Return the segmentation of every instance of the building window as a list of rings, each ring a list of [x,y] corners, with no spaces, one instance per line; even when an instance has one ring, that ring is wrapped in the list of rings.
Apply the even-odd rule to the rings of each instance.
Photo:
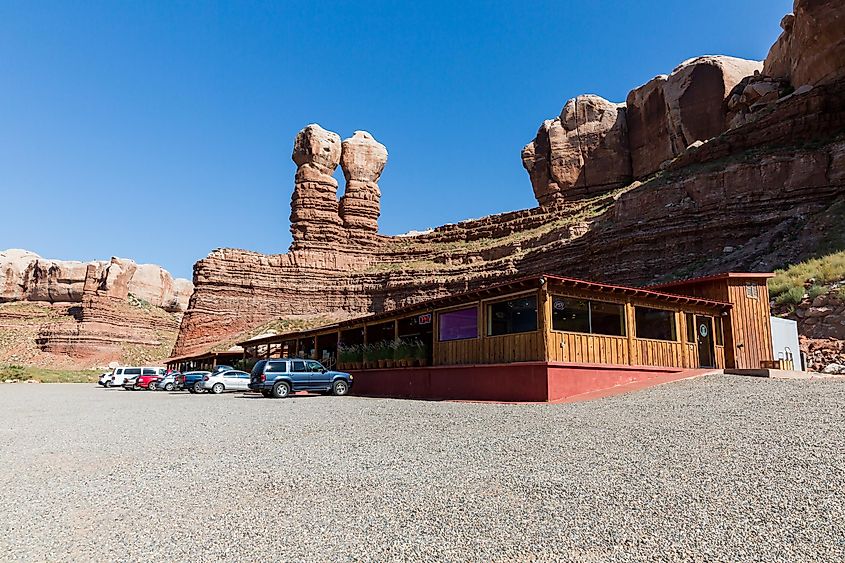
[[[748,298],[758,299],[758,288],[756,283],[750,282],[745,283],[746,294]]]
[[[625,336],[625,320],[624,305],[606,302],[583,300],[553,296],[552,305],[552,328],[557,331],[576,332],[617,336]]]
[[[677,341],[675,317],[675,312],[671,311],[646,307],[635,307],[636,338],[670,341]]]
[[[392,342],[395,338],[395,323],[392,321],[385,323],[370,325],[366,327],[367,344],[377,344],[381,342]]]
[[[696,343],[696,327],[695,318],[694,314],[690,313],[685,313],[686,331],[686,339],[688,343]]]
[[[724,345],[724,338],[723,331],[722,318],[717,316],[718,317],[714,317],[714,321],[715,343],[720,346]]]
[[[537,331],[537,300],[536,295],[532,295],[499,302],[488,305],[488,336],[494,336]]]
[[[478,334],[478,308],[475,306],[469,308],[446,312],[439,313],[438,318],[438,332],[440,341],[448,341],[477,338]]]

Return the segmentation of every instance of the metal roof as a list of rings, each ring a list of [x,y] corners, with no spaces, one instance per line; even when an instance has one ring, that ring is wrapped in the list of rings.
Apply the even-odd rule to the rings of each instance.
[[[683,279],[653,284],[646,287],[659,288],[669,288],[679,286],[683,286],[722,280],[727,279],[768,279],[774,277],[774,273],[767,272],[763,273],[741,272],[728,272],[717,274]]]

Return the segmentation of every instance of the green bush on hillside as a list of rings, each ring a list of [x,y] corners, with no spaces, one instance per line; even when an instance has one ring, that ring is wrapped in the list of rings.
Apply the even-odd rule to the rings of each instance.
[[[827,285],[838,281],[845,280],[845,250],[796,264],[786,269],[776,271],[774,276],[768,283],[769,293],[779,304],[796,303],[803,297],[805,284],[810,280],[814,280],[808,291],[811,299],[827,290]],[[796,299],[799,291],[801,296]]]

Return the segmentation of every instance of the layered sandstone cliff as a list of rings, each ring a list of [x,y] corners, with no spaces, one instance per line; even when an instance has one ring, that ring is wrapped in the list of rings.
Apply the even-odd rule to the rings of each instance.
[[[90,367],[115,361],[138,361],[159,360],[167,356],[174,342],[181,317],[193,288],[191,281],[174,278],[162,267],[116,258],[106,261],[83,262],[47,260],[29,251],[14,249],[0,252],[0,362],[36,363],[43,365]]]
[[[730,269],[768,270],[813,254],[821,235],[815,226],[828,223],[845,196],[845,81],[803,68],[817,59],[806,52],[791,58],[788,76],[769,76],[764,71],[774,63],[710,56],[684,62],[671,73],[632,90],[622,105],[589,94],[566,102],[559,116],[544,123],[522,155],[539,207],[448,225],[417,236],[388,237],[376,234],[372,221],[365,229],[351,229],[351,222],[335,221],[330,185],[314,211],[332,213],[331,235],[296,226],[294,243],[289,253],[270,256],[234,249],[217,249],[194,266],[195,290],[182,324],[174,354],[200,352],[277,317],[348,316],[387,309],[529,273],[548,272],[602,281],[636,284]],[[792,30],[804,19],[839,18],[845,6],[798,0]],[[816,48],[827,62],[842,54],[840,28]],[[369,205],[360,217],[377,218],[377,190],[367,187]],[[384,164],[376,157],[361,182],[376,182]],[[336,156],[333,140],[325,151],[329,163],[344,165],[343,150]],[[795,77],[818,77],[808,84],[794,84]],[[323,244],[332,235],[334,246]]]

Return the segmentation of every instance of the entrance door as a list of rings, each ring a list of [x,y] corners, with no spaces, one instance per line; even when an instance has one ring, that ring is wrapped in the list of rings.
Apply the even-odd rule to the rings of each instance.
[[[701,316],[696,316],[696,328],[699,358],[700,367],[705,368],[711,368],[715,367],[715,358],[713,332],[713,321],[711,317]]]

